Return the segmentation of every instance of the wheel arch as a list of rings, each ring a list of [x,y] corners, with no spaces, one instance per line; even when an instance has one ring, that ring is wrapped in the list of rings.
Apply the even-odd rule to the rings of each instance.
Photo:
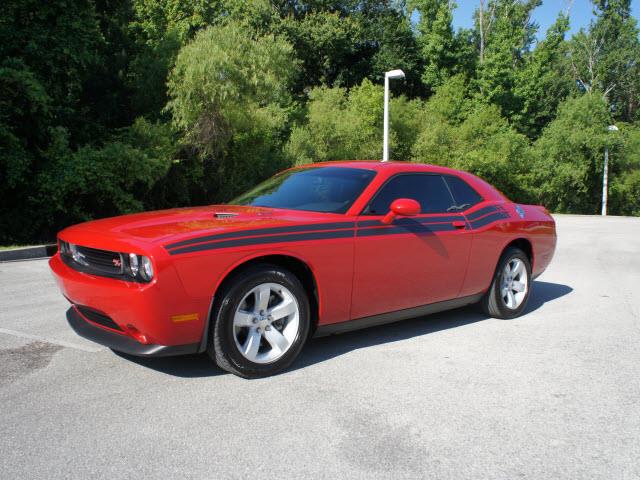
[[[223,289],[228,282],[232,281],[234,276],[246,269],[259,264],[266,264],[275,265],[286,269],[290,271],[300,280],[309,298],[311,318],[311,327],[310,335],[312,335],[318,323],[320,310],[320,300],[319,289],[315,274],[308,262],[298,257],[287,252],[276,252],[268,254],[264,253],[249,257],[241,260],[228,269],[218,282],[214,289],[210,304],[205,327],[204,328],[199,351],[204,351],[207,346],[212,317],[219,297],[218,293]]]
[[[501,254],[509,247],[514,247],[518,248],[524,252],[527,256],[529,260],[532,269],[533,271],[534,259],[534,253],[533,246],[532,242],[528,239],[524,237],[519,237],[512,240],[503,247]]]

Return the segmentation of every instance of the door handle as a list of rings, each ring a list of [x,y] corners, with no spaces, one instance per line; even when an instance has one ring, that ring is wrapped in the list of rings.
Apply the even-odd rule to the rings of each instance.
[[[453,224],[454,228],[459,229],[465,229],[466,227],[466,222],[464,221],[455,221],[451,224]]]

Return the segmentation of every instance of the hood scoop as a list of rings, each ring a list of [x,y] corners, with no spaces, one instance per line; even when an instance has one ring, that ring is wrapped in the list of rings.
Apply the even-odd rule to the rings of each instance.
[[[239,214],[235,212],[216,212],[215,211],[214,216],[217,219],[222,219],[235,217]]]

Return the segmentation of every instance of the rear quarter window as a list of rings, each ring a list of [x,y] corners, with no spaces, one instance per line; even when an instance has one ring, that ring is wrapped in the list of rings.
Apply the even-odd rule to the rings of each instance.
[[[456,210],[461,211],[465,210],[484,200],[482,196],[475,191],[468,183],[459,177],[455,176],[448,175],[444,176],[455,202]]]

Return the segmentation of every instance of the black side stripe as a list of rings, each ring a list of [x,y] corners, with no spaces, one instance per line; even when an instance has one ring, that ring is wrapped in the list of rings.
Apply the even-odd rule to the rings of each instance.
[[[333,223],[329,223],[302,225],[280,227],[276,227],[257,229],[216,234],[193,238],[186,240],[165,245],[165,249],[172,249],[189,245],[220,240],[250,237],[260,235],[294,233],[324,230],[345,229],[353,229],[355,226],[355,222],[337,222]]]
[[[464,217],[460,214],[455,216],[432,217],[422,218],[398,218],[394,221],[394,225],[414,225],[417,223],[425,224],[442,223],[449,223],[455,221],[464,221]],[[357,225],[359,228],[364,227],[372,227],[387,226],[379,220],[367,220],[365,221],[359,221]]]
[[[345,238],[354,237],[354,232],[353,228],[348,230],[326,231],[318,232],[295,234],[274,235],[265,237],[256,237],[233,240],[221,241],[213,243],[198,244],[175,249],[169,251],[170,255],[174,255],[193,252],[242,246],[261,245],[275,243],[290,242],[312,240],[319,240]]]
[[[403,234],[411,233],[418,234],[429,234],[441,231],[452,231],[456,228],[450,223],[442,223],[438,224],[431,224],[427,225],[423,224],[419,224],[400,226],[362,229],[357,231],[357,237],[364,237],[384,235]]]
[[[472,229],[480,228],[501,219],[506,219],[510,218],[508,213],[504,212],[496,212],[496,213],[489,215],[479,219],[474,222],[471,222]]]
[[[469,221],[473,222],[474,220],[479,218],[490,213],[492,213],[498,210],[498,206],[488,206],[481,209],[466,215],[466,217]]]

